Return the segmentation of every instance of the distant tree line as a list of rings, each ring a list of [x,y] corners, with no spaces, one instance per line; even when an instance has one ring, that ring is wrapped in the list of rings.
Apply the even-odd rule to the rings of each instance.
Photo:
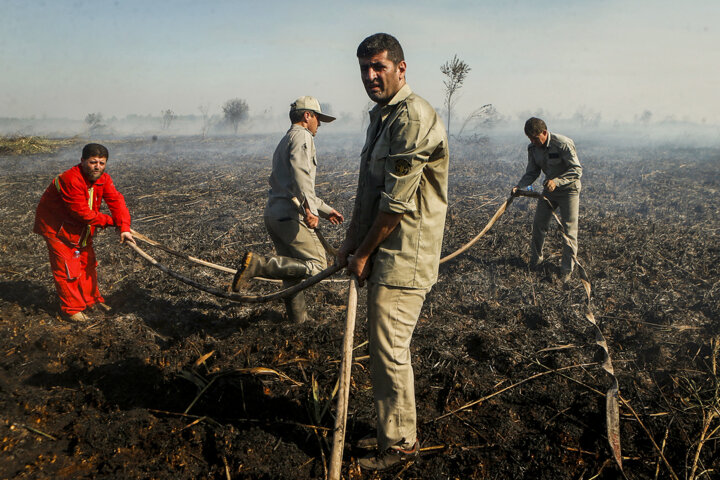
[[[463,135],[470,137],[462,141],[470,141],[478,136],[478,131],[490,128],[510,118],[501,115],[492,103],[488,103],[480,106],[471,111],[462,121],[455,135],[451,129],[455,105],[459,98],[460,90],[472,69],[466,62],[460,59],[456,54],[439,68],[443,76],[444,94],[443,98],[447,127],[448,138],[462,139]],[[243,125],[249,121],[249,106],[246,100],[241,98],[233,98],[226,101],[221,107],[222,117],[211,114],[209,105],[201,105],[197,108],[200,113],[200,133],[204,139],[211,129],[223,124],[232,129],[236,135]],[[597,127],[601,120],[601,113],[581,105],[572,116],[564,118],[583,128]],[[87,114],[84,120],[90,135],[96,134],[106,127],[102,113],[94,112]],[[173,110],[168,108],[160,112],[161,130],[169,130],[179,117]],[[646,109],[633,119],[638,123],[648,126],[653,118],[653,112]],[[522,121],[530,116],[549,118],[554,117],[541,109],[530,112],[521,112],[518,116]],[[368,110],[374,105],[370,101],[361,114],[361,129],[365,128]],[[331,104],[324,102],[321,106],[323,111],[332,114],[333,110]],[[350,114],[341,114],[345,119],[352,118]],[[267,115],[273,111],[269,109],[261,115]],[[129,117],[146,118],[141,116],[134,115]]]

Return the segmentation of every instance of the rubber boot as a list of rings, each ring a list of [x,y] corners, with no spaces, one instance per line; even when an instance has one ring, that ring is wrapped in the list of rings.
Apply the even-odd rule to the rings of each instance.
[[[246,286],[250,279],[257,277],[286,280],[299,279],[306,277],[308,273],[308,267],[303,263],[293,258],[284,256],[264,257],[255,254],[251,252],[246,252],[240,265],[234,277],[231,287],[233,291],[237,292]]]
[[[530,270],[535,271],[539,271],[541,268],[542,264],[544,260],[542,256],[539,256],[534,253],[536,252],[532,252],[530,258],[529,265],[528,265]]]
[[[562,285],[565,290],[569,290],[570,288],[570,282],[572,274],[572,271],[562,270],[560,278],[560,281]]]
[[[305,293],[301,291],[296,294],[288,297],[282,298],[285,304],[288,320],[293,323],[303,323],[310,319],[306,311],[306,304],[304,294]]]

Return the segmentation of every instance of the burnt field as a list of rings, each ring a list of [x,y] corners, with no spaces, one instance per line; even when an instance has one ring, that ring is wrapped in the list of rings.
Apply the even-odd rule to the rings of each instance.
[[[194,290],[144,263],[109,230],[96,235],[101,290],[115,311],[80,326],[60,319],[43,240],[31,232],[36,203],[53,176],[78,162],[81,143],[53,154],[0,157],[0,478],[324,479],[334,421],[332,395],[339,369],[347,292],[347,282],[325,282],[306,291],[313,322],[297,325],[284,321],[282,303],[240,305]],[[561,237],[553,225],[543,270],[531,273],[527,265],[534,201],[519,197],[493,228],[467,253],[441,267],[439,282],[428,296],[412,344],[422,456],[405,470],[379,475],[358,470],[353,443],[373,431],[374,419],[365,344],[364,291],[360,297],[343,472],[344,478],[503,479],[562,479],[623,478],[611,456],[605,428],[605,394],[611,379],[599,368],[593,330],[581,312],[586,296],[577,275],[566,290],[558,280]],[[578,254],[592,282],[592,309],[606,338],[620,386],[620,426],[624,468],[628,478],[720,478],[720,149],[677,146],[615,148],[576,139],[584,169]],[[279,136],[249,136],[237,139],[164,138],[105,142],[111,153],[108,171],[127,200],[136,230],[172,248],[218,264],[233,266],[246,248],[269,254],[273,249],[262,222],[271,155]],[[450,204],[443,253],[453,252],[481,230],[525,169],[524,146],[493,142],[455,148],[451,160]],[[348,217],[351,211],[357,173],[358,141],[326,138],[319,136],[318,194]],[[189,264],[141,244],[162,262],[209,285],[226,286],[232,276]],[[338,246],[345,228],[325,225],[325,234]],[[277,285],[255,281],[252,292],[271,292]],[[439,417],[485,397],[473,406]]]

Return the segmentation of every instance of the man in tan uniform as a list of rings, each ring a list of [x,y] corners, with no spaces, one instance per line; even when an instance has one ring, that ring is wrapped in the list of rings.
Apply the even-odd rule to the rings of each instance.
[[[344,220],[342,215],[315,195],[315,181],[317,162],[314,139],[321,122],[332,122],[336,118],[322,113],[318,99],[304,95],[292,103],[289,114],[292,125],[275,150],[271,175],[269,179],[270,189],[263,220],[279,255],[267,258],[246,251],[231,288],[238,292],[250,278],[259,276],[283,280],[283,286],[288,287],[300,282],[304,278],[320,273],[327,265],[324,248],[314,230],[318,226],[320,215],[336,225]],[[308,318],[303,292],[284,299],[289,320],[299,323],[304,322]]]
[[[564,230],[571,243],[564,246],[561,266],[563,283],[569,281],[574,267],[574,258],[577,252],[577,240],[579,209],[579,195],[581,188],[582,167],[577,157],[574,141],[564,136],[549,132],[544,121],[538,118],[532,117],[525,123],[525,133],[531,142],[528,146],[528,164],[524,175],[512,190],[513,195],[520,189],[524,189],[533,183],[542,171],[545,175],[543,195],[551,202],[552,208],[545,199],[538,199],[533,225],[531,247],[530,262],[531,268],[537,268],[543,261],[542,250],[553,210],[559,207]]]
[[[371,111],[365,146],[362,151],[358,186],[352,219],[343,244],[338,253],[338,262],[363,281],[368,280],[368,334],[371,376],[377,419],[377,439],[367,439],[366,445],[377,444],[377,452],[359,460],[360,466],[367,469],[382,470],[418,456],[419,450],[416,429],[416,413],[413,371],[410,354],[410,343],[426,294],[436,282],[447,206],[448,144],[444,125],[431,105],[413,93],[405,80],[406,64],[401,46],[395,38],[387,34],[379,33],[366,38],[357,49],[362,81],[369,97],[377,104]]]

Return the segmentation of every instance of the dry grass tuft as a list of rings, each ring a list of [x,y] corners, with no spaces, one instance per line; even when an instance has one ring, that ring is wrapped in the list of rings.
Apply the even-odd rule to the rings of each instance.
[[[4,136],[0,137],[0,155],[28,155],[48,153],[53,153],[63,147],[71,145],[77,142],[77,137],[65,139],[52,139],[40,136],[32,136],[14,135],[12,136]]]

